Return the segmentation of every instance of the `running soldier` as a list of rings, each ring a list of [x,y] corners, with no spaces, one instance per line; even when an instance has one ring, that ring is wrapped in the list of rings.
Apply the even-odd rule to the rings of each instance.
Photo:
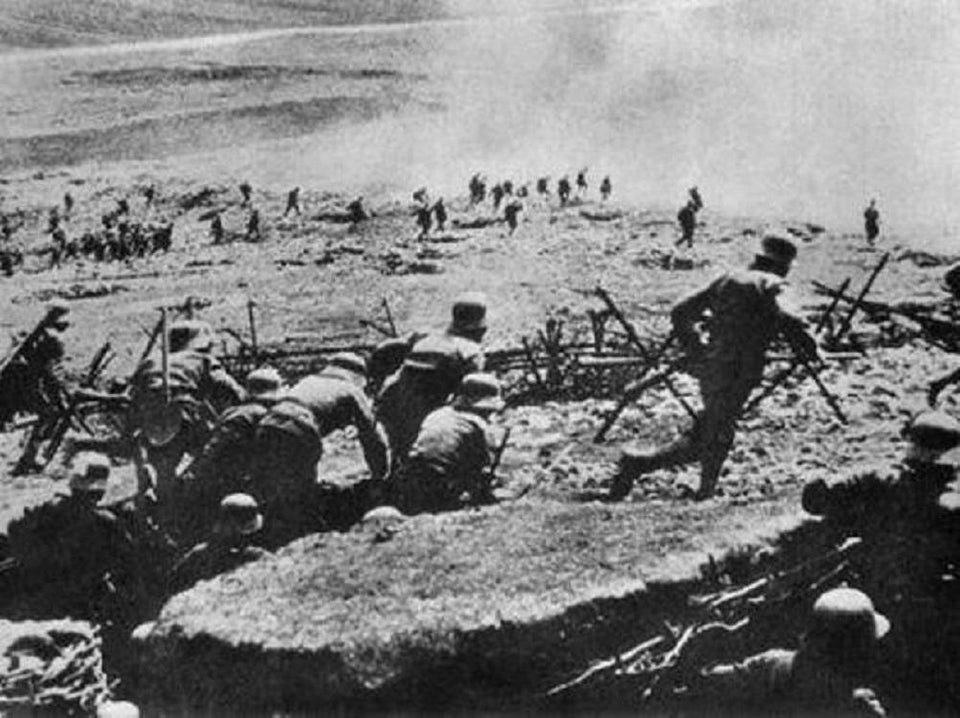
[[[300,191],[300,187],[296,187],[288,192],[286,207],[283,215],[284,219],[291,212],[295,212],[299,217],[301,214],[301,210],[299,198]]]
[[[429,334],[415,343],[406,357],[400,369],[387,379],[376,401],[376,413],[387,434],[394,466],[402,462],[414,440],[424,419],[430,412],[446,403],[466,375],[483,369],[483,357],[480,343],[487,330],[486,319],[487,306],[485,297],[478,293],[467,293],[458,299],[453,306],[451,323],[445,333]]]
[[[416,217],[418,226],[420,230],[416,240],[424,240],[429,234],[432,223],[432,214],[430,206],[424,203],[417,206],[414,213]]]
[[[804,321],[793,314],[781,297],[787,286],[785,280],[797,251],[791,240],[769,234],[762,240],[759,253],[746,271],[727,273],[674,307],[671,316],[675,334],[691,361],[691,366],[699,381],[703,407],[692,428],[673,444],[652,453],[625,450],[610,491],[611,500],[621,500],[628,495],[635,479],[641,475],[658,469],[699,461],[701,466],[701,482],[695,497],[702,500],[713,495],[722,467],[733,441],[737,422],[746,399],[762,379],[768,345],[780,332],[807,361],[816,361],[818,356],[816,343],[806,330]],[[708,341],[704,344],[697,330],[710,312]]]
[[[492,494],[490,469],[491,449],[489,417],[504,407],[498,380],[490,374],[474,373],[465,377],[452,404],[436,409],[425,418],[411,449],[391,488],[397,507],[407,515],[425,512],[435,513],[490,502]]]
[[[689,200],[692,204],[695,212],[699,212],[704,206],[703,201],[697,186],[693,186],[688,190]]]
[[[544,197],[548,197],[550,193],[549,186],[549,176],[544,176],[537,179],[536,184],[536,190],[538,194]]]
[[[560,200],[561,206],[566,206],[569,200],[571,192],[571,185],[568,176],[564,175],[558,182],[558,195]]]
[[[680,246],[686,242],[688,248],[692,248],[694,235],[696,227],[696,206],[693,201],[688,201],[678,213],[677,218],[682,233],[680,238],[676,241],[675,246]]]

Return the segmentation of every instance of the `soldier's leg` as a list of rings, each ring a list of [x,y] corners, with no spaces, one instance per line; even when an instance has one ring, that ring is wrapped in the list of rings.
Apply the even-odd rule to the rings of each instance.
[[[698,416],[692,427],[674,441],[652,452],[640,451],[630,448],[624,450],[618,462],[618,470],[613,479],[608,496],[613,501],[621,500],[628,495],[636,479],[644,474],[664,468],[670,468],[690,463],[700,458],[700,442],[699,437],[701,432],[702,416]]]
[[[702,499],[707,498],[713,495],[724,463],[734,440],[737,422],[753,385],[746,382],[734,382],[726,385],[710,386],[702,386],[704,408],[698,440],[701,468],[701,479],[696,498]]]

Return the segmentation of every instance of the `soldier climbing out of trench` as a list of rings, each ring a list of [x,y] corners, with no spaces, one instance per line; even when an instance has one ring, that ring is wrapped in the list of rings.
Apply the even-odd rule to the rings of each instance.
[[[303,535],[326,528],[317,490],[317,465],[323,454],[323,438],[333,431],[351,426],[355,428],[373,482],[377,483],[387,475],[390,459],[385,435],[374,419],[373,409],[364,391],[366,380],[366,363],[359,355],[344,352],[334,355],[319,373],[307,376],[289,389],[258,423],[255,433],[255,458],[252,473],[251,491],[263,508],[268,524],[268,545],[277,546]]]
[[[627,496],[638,476],[655,470],[700,461],[701,481],[695,496],[700,500],[712,496],[735,434],[736,424],[747,398],[762,379],[767,347],[778,334],[783,334],[803,359],[814,362],[818,357],[816,341],[807,333],[804,321],[793,313],[782,296],[786,287],[785,278],[797,253],[795,245],[789,240],[776,235],[766,235],[761,242],[760,249],[748,269],[725,274],[676,305],[671,314],[674,332],[689,358],[692,372],[698,377],[703,406],[692,427],[676,442],[653,452],[631,448],[625,449],[609,492],[610,500],[621,500]],[[699,332],[709,314],[708,339],[704,342]]]
[[[436,513],[489,502],[492,496],[491,475],[492,442],[489,417],[504,407],[499,381],[491,374],[473,373],[464,378],[452,403],[434,410],[424,419],[406,460],[391,483],[390,492],[393,502],[400,510],[409,515],[426,512]]]
[[[451,323],[445,332],[429,334],[414,344],[398,370],[385,381],[376,401],[376,417],[386,430],[395,469],[399,467],[416,437],[422,422],[430,412],[446,403],[466,375],[483,369],[483,355],[481,342],[486,332],[487,300],[482,294],[471,292],[461,296],[453,305]]]

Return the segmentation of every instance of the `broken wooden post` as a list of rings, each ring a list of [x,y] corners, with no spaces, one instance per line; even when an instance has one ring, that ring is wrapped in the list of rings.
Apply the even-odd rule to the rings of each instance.
[[[251,348],[254,367],[259,363],[259,354],[257,333],[254,308],[256,304],[252,298],[248,300],[247,307],[251,338]]]
[[[876,279],[890,258],[890,253],[886,252],[883,256],[873,271],[844,318],[834,340],[842,338],[849,330],[853,319],[862,302],[871,288]]]

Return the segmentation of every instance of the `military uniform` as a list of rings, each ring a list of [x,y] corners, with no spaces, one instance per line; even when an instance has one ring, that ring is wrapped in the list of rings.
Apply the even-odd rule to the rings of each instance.
[[[864,212],[865,230],[866,237],[871,247],[879,233],[879,213],[875,206],[874,200],[870,204]]]
[[[373,411],[359,381],[363,375],[333,365],[316,375],[306,377],[292,387],[258,424],[255,435],[256,454],[252,490],[267,515],[270,533],[277,541],[322,528],[322,518],[316,496],[317,464],[323,453],[322,439],[335,430],[354,426],[373,480],[383,479],[388,468],[388,452],[385,438],[374,420]]]
[[[483,368],[482,350],[479,342],[449,332],[429,335],[414,344],[400,369],[386,380],[376,402],[376,417],[386,431],[394,461],[401,461],[412,443],[423,420],[430,412],[444,404],[457,388],[465,375]]]
[[[681,238],[676,243],[677,247],[685,243],[688,247],[692,247],[694,234],[696,227],[696,210],[695,206],[692,202],[688,202],[678,213],[677,218],[681,228],[682,234]]]
[[[691,429],[672,445],[651,456],[624,456],[623,472],[615,481],[612,497],[624,497],[632,482],[628,475],[698,461],[701,465],[700,497],[711,496],[734,438],[736,425],[745,402],[762,378],[767,346],[780,331],[791,339],[801,351],[810,354],[816,351],[813,341],[806,333],[803,320],[795,316],[780,298],[787,282],[763,261],[746,270],[728,273],[679,303],[671,313],[674,330],[681,343],[691,355],[691,370],[699,380],[703,406]],[[784,251],[790,258],[776,261],[778,265],[788,267],[796,250],[787,240],[767,237],[764,242],[768,254]],[[702,346],[694,326],[709,312],[709,342]]]
[[[478,503],[489,494],[489,481],[485,473],[491,458],[487,420],[476,414],[445,406],[430,413],[424,421],[393,486],[397,506],[406,514],[452,510],[469,503]]]

